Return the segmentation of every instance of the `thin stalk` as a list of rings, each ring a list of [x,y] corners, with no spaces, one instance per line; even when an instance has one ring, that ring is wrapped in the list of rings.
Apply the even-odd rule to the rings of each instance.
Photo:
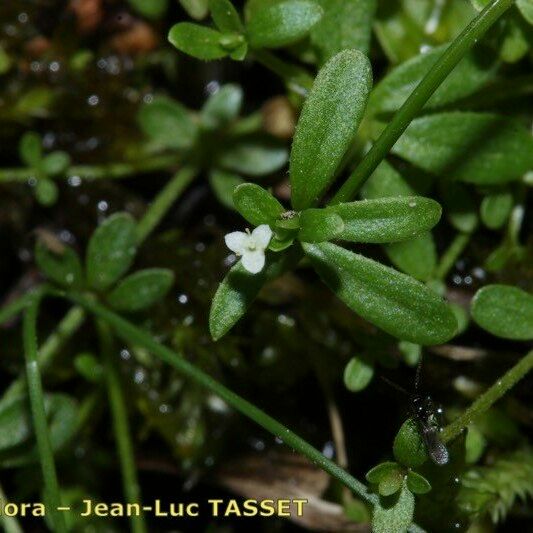
[[[196,170],[190,167],[184,167],[175,174],[160,191],[145,213],[141,220],[137,223],[137,233],[139,242],[143,242],[159,223],[180,195],[191,182],[195,176]]]
[[[32,296],[31,292],[27,292],[21,296],[5,305],[0,311],[0,325],[5,323],[16,316],[23,311],[28,304],[31,300]]]
[[[286,62],[270,52],[263,50],[254,50],[254,56],[258,62],[262,64],[267,68],[283,79],[288,89],[300,96],[306,98],[313,84],[313,77],[304,69],[298,66]]]
[[[468,425],[485,412],[509,390],[514,386],[533,369],[533,349],[522,358],[519,362],[500,378],[487,390],[472,403],[469,408],[464,411],[465,412],[442,430],[441,437],[444,442],[450,441],[459,435]]]
[[[332,203],[340,203],[353,198],[361,186],[369,177],[389,152],[411,122],[418,114],[431,96],[466,54],[501,16],[514,4],[514,0],[492,0],[470,23],[456,39],[451,43],[443,54],[414,90],[396,114],[358,166],[333,197]]]
[[[1,519],[1,523],[5,532],[6,533],[24,533],[16,517],[14,516],[9,516],[2,514]],[[0,501],[3,507],[8,503],[9,503],[1,485],[0,486]]]
[[[61,533],[66,533],[67,529],[63,513],[57,510],[61,505],[61,500],[55,464],[48,428],[41,377],[38,362],[38,351],[36,326],[39,304],[43,294],[41,290],[33,293],[33,297],[25,311],[23,323],[23,339],[26,364],[26,372],[32,417],[37,443],[49,510],[54,526],[54,531]]]
[[[443,254],[435,271],[435,279],[444,280],[468,244],[472,236],[472,233],[459,233],[457,235]]]
[[[128,504],[141,504],[141,493],[136,470],[133,445],[132,443],[125,400],[118,370],[114,362],[113,343],[113,337],[110,329],[104,321],[98,319],[97,326],[101,348],[110,407],[112,418],[114,434],[121,467],[123,490]],[[147,530],[143,514],[137,515],[133,514],[130,518],[131,530],[135,533],[146,533]]]
[[[83,179],[93,180],[100,179],[116,179],[125,178],[138,173],[149,172],[164,170],[179,163],[180,159],[175,155],[160,155],[147,158],[146,160],[133,163],[112,163],[100,165],[77,165],[69,167],[63,176],[66,178],[77,176]],[[21,168],[6,168],[0,169],[0,182],[26,181],[36,175],[36,171],[28,167]]]

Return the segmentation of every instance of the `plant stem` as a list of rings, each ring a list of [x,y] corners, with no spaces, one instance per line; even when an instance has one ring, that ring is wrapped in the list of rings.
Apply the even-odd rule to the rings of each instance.
[[[93,180],[98,179],[118,179],[128,177],[135,174],[163,170],[178,164],[180,160],[176,155],[170,155],[165,155],[153,156],[143,161],[132,163],[112,163],[100,165],[77,165],[69,167],[63,176],[67,178],[75,176],[85,179]],[[35,176],[35,170],[27,167],[21,168],[6,168],[0,169],[0,182],[21,181],[26,181]]]
[[[37,443],[44,482],[50,514],[56,533],[66,533],[67,529],[63,513],[57,510],[61,505],[61,500],[53,453],[48,430],[40,371],[37,359],[38,348],[36,327],[39,304],[43,294],[42,290],[32,293],[32,298],[25,312],[23,322],[23,338],[26,363],[26,371],[32,417]]]
[[[5,533],[24,533],[16,517],[14,516],[9,516],[2,514],[1,518],[1,522]],[[0,485],[0,501],[3,508],[8,502],[2,487]]]
[[[92,313],[112,327],[119,336],[131,343],[139,345],[145,348],[165,362],[177,369],[180,373],[201,386],[206,388],[219,396],[230,405],[282,440],[289,446],[307,457],[363,498],[374,505],[378,499],[375,495],[368,492],[366,486],[353,477],[327,458],[320,452],[280,423],[252,404],[221,384],[205,373],[191,364],[181,355],[159,343],[149,334],[92,299],[80,294],[68,293],[66,297]]]
[[[11,302],[5,305],[0,311],[0,325],[5,323],[16,316],[23,311],[28,304],[31,300],[32,296],[31,292],[28,292]]]
[[[258,62],[262,64],[277,75],[283,79],[288,89],[300,96],[306,98],[313,84],[313,78],[307,71],[302,68],[292,64],[287,63],[275,55],[265,50],[254,50],[254,55]]]
[[[139,243],[143,242],[159,223],[180,195],[191,182],[195,176],[197,171],[190,167],[184,167],[175,174],[159,192],[137,225],[137,232]]]
[[[443,254],[435,271],[435,278],[441,280],[445,278],[460,256],[470,241],[472,233],[458,233],[457,235]]]
[[[127,411],[119,373],[114,361],[113,346],[113,337],[107,324],[101,320],[97,320],[97,327],[101,346],[103,363],[105,370],[105,376],[112,418],[114,434],[121,467],[123,488],[127,503],[132,504],[141,504],[141,493],[135,463],[133,446],[131,438]],[[131,530],[135,533],[145,533],[147,530],[143,514],[130,516]]]
[[[360,187],[370,176],[379,164],[383,160],[411,122],[421,110],[427,101],[465,55],[500,17],[514,4],[514,0],[492,0],[470,23],[463,31],[448,47],[444,53],[422,80],[394,116],[389,124],[357,167],[334,196],[331,203],[338,203],[347,201],[355,195]]]
[[[463,429],[467,427],[473,420],[485,412],[510,389],[520,381],[527,373],[533,369],[533,350],[527,354],[513,367],[499,379],[486,391],[474,401],[464,413],[443,429],[441,437],[444,442],[450,441],[459,435]]]

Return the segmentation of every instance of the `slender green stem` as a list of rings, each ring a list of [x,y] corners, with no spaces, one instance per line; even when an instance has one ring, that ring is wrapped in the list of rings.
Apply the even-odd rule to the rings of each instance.
[[[33,297],[29,291],[6,305],[0,310],[0,325],[5,323],[16,316],[24,310]]]
[[[478,417],[484,413],[510,389],[514,386],[533,369],[533,349],[522,358],[519,362],[500,378],[487,390],[472,403],[469,408],[464,411],[464,413],[443,429],[441,436],[443,441],[447,442],[458,436],[462,430]]]
[[[97,320],[97,327],[100,341],[106,381],[111,412],[115,439],[122,472],[123,490],[128,504],[141,504],[141,493],[136,470],[133,445],[131,438],[126,405],[118,370],[114,361],[113,344],[113,337],[107,324],[101,320]],[[130,518],[131,530],[135,533],[145,533],[147,530],[143,514],[137,515],[133,514]]]
[[[197,171],[190,167],[184,167],[177,172],[167,183],[159,193],[149,207],[137,226],[137,231],[139,242],[143,242],[159,223],[180,195],[191,182],[195,176]]]
[[[361,162],[333,197],[332,203],[338,203],[352,199],[358,190],[386,156],[413,119],[417,116],[427,101],[465,55],[500,17],[514,4],[514,0],[492,0],[484,9],[449,46],[432,68],[421,81],[393,118]]]
[[[313,78],[307,71],[302,68],[292,64],[287,63],[275,55],[265,50],[254,50],[254,55],[257,60],[267,68],[283,79],[288,89],[300,96],[305,98],[309,92],[313,84]]]
[[[443,280],[457,261],[469,242],[472,236],[472,233],[458,233],[450,245],[443,254],[435,271],[435,279]]]
[[[44,482],[50,514],[54,525],[54,531],[60,533],[66,533],[67,529],[63,513],[57,510],[61,505],[61,500],[53,453],[48,430],[41,377],[38,362],[37,332],[36,327],[39,304],[43,294],[43,291],[35,291],[25,312],[23,323],[23,336],[26,365],[26,372],[33,423],[35,432]]]
[[[24,533],[16,517],[14,516],[9,516],[2,514],[1,518],[1,522],[5,533]],[[8,502],[7,497],[6,497],[2,487],[0,484],[0,502],[3,508]]]
[[[67,171],[64,175],[66,178],[74,176],[89,180],[102,179],[116,179],[125,178],[139,173],[163,170],[178,164],[180,160],[176,155],[161,155],[149,157],[145,160],[133,163],[111,163],[100,165],[77,165],[69,167]],[[25,181],[35,176],[35,170],[28,167],[21,168],[6,168],[0,169],[0,182]]]

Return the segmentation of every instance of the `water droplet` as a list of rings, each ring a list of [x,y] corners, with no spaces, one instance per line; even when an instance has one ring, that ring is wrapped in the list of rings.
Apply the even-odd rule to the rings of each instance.
[[[416,201],[412,200],[414,201],[411,201],[408,203],[409,207],[413,208],[416,207],[417,204]]]

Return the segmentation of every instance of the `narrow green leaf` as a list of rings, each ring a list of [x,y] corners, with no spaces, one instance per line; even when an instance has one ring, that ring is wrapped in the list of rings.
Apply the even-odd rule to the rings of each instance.
[[[19,154],[22,161],[27,165],[34,168],[38,167],[42,158],[42,144],[40,135],[35,132],[27,132],[22,137],[19,143]]]
[[[304,106],[297,126],[292,148],[290,164],[290,173],[293,206],[299,210],[312,206],[320,198],[330,185],[347,149],[353,140],[363,116],[369,91],[372,83],[372,75],[369,61],[360,51],[348,50],[335,55],[320,71]]]
[[[3,398],[0,402],[0,426],[2,430],[0,433],[0,451],[4,451],[12,447],[17,446],[27,441],[31,438],[33,432],[27,395]]]
[[[415,503],[414,497],[405,484],[404,484],[400,492],[391,496],[385,497],[380,497],[379,503],[375,506],[372,521],[372,529],[373,533],[404,533],[411,524],[413,519]]]
[[[410,468],[415,468],[423,464],[427,458],[426,448],[416,424],[412,419],[408,419],[403,423],[394,440],[393,447],[394,458],[401,464]]]
[[[415,494],[424,494],[428,493],[431,489],[431,485],[428,480],[421,475],[413,471],[409,471],[407,475],[407,486],[410,491]]]
[[[266,282],[277,277],[297,263],[301,256],[300,251],[290,252],[282,254],[267,255],[265,268],[259,274],[251,274],[243,267],[240,261],[233,266],[219,286],[214,296],[210,310],[209,327],[212,338],[216,341],[223,337],[244,315]]]
[[[489,285],[479,290],[474,297],[471,310],[474,321],[481,327],[496,336],[514,340],[533,340],[533,296],[526,292],[516,287],[504,285]]]
[[[92,383],[101,383],[104,378],[103,368],[99,360],[91,353],[79,353],[74,360],[74,366],[79,374],[85,378],[88,381]]]
[[[299,241],[314,243],[327,241],[338,237],[343,232],[345,225],[342,218],[332,208],[325,208],[321,209],[309,209],[302,211],[299,218],[300,228],[298,235]]]
[[[388,244],[384,246],[385,252],[390,261],[396,268],[420,281],[428,281],[432,276],[436,267],[437,261],[437,254],[436,247],[433,236],[430,232],[426,232],[413,239],[406,241]]]
[[[412,196],[416,195],[415,189],[391,164],[384,160],[380,164],[364,185],[361,191],[361,196],[365,199],[371,200],[388,197],[407,196]]]
[[[182,22],[174,25],[170,30],[168,37],[169,42],[179,50],[198,59],[209,61],[222,58],[227,56],[230,51],[221,44],[223,34],[218,31],[208,27],[186,22]]]
[[[281,203],[268,192],[257,184],[245,183],[235,188],[233,196],[234,206],[243,217],[254,226],[258,226],[262,224],[266,224],[273,226],[276,220],[285,210]]]
[[[107,297],[107,302],[114,308],[120,311],[129,311],[131,312],[143,310],[151,306],[164,297],[172,285],[174,278],[172,271],[166,269],[154,268],[139,271],[132,274],[123,279],[111,292]]]
[[[421,168],[447,178],[483,185],[494,185],[517,180],[533,168],[533,136],[520,124],[507,118],[491,114],[467,112],[452,112],[426,116],[414,120],[394,146],[393,152]]]
[[[436,225],[441,215],[441,207],[435,200],[422,197],[412,196],[408,197],[385,198],[373,200],[368,200],[339,204],[331,208],[341,217],[345,226],[338,239],[356,242],[364,242],[381,243],[402,241],[412,238]]]
[[[221,87],[217,92],[210,96],[203,108],[201,114],[202,125],[208,129],[216,129],[225,126],[237,117],[241,108],[243,95],[242,90],[238,85],[228,84]]]
[[[185,10],[193,19],[200,20],[206,17],[208,13],[208,0],[179,0],[179,2]]]
[[[455,333],[457,324],[454,316],[448,305],[428,287],[408,276],[374,261],[330,243],[304,244],[304,251],[323,280],[337,296],[353,310],[374,324],[397,338],[425,345],[438,344],[448,341]]]
[[[59,193],[56,183],[52,180],[44,177],[40,177],[37,181],[35,188],[35,196],[38,202],[43,206],[48,207],[54,205],[57,201]]]
[[[230,0],[209,0],[209,7],[213,21],[217,27],[222,32],[242,32],[244,29],[240,16]]]
[[[47,278],[64,287],[76,288],[80,288],[83,282],[82,266],[78,254],[70,247],[65,245],[62,249],[55,251],[46,246],[45,242],[38,240],[35,249],[35,259],[37,264],[41,270],[47,277]]]
[[[157,19],[161,17],[166,12],[168,5],[168,0],[128,0],[129,4],[140,14],[145,17],[149,19]]]
[[[367,472],[366,476],[365,476],[368,482],[374,484],[379,484],[382,478],[386,475],[391,471],[397,470],[401,467],[395,462],[389,462],[384,462],[377,465]]]
[[[194,142],[197,134],[197,126],[193,121],[189,111],[180,103],[165,97],[156,97],[152,102],[142,105],[138,113],[137,120],[143,132],[154,141],[164,147],[180,149],[191,147]]]
[[[419,54],[404,62],[389,73],[375,88],[371,94],[368,105],[372,113],[391,113],[397,111],[406,100],[421,80],[432,68],[435,63],[442,55],[449,45],[445,44],[425,53]],[[450,104],[475,92],[481,88],[494,77],[495,68],[491,53],[483,55],[471,53],[467,54],[435,92],[426,105],[426,108],[435,108]]]
[[[363,356],[359,356],[357,357],[353,357],[348,363],[345,368],[343,376],[346,388],[352,392],[358,392],[365,389],[371,381],[374,375],[374,366],[372,361],[369,357]]]
[[[135,220],[127,213],[117,213],[104,221],[94,232],[88,244],[86,262],[87,278],[90,285],[97,290],[104,290],[108,288],[114,283],[128,270],[132,263],[136,253],[137,241]]]
[[[274,140],[262,137],[252,137],[238,142],[233,145],[226,148],[219,158],[218,163],[223,168],[250,176],[260,176],[272,173],[278,170],[286,164],[288,156],[287,150],[282,143]]]
[[[54,176],[62,174],[66,171],[70,164],[70,156],[66,152],[60,151],[54,151],[43,158],[42,163],[42,170],[46,175],[50,176]]]
[[[244,183],[244,179],[235,174],[219,170],[213,170],[209,176],[209,182],[215,195],[221,204],[230,209],[235,209],[233,198],[233,194],[237,186],[238,186]]]
[[[498,229],[502,227],[509,217],[513,204],[513,197],[512,193],[505,191],[489,194],[483,198],[480,209],[481,220],[489,229]]]
[[[465,440],[465,459],[468,464],[475,464],[480,460],[487,446],[487,440],[483,434],[475,425],[471,424],[468,428]]]
[[[317,51],[320,63],[324,63],[336,54],[346,49],[356,49],[366,54],[369,50],[373,19],[376,11],[376,0],[317,0],[325,12],[323,17],[310,31],[311,43]]]
[[[254,11],[246,27],[249,45],[255,48],[278,48],[295,42],[303,38],[320,19],[323,13],[321,7],[315,2],[307,0],[289,0],[269,5],[262,9]]]

